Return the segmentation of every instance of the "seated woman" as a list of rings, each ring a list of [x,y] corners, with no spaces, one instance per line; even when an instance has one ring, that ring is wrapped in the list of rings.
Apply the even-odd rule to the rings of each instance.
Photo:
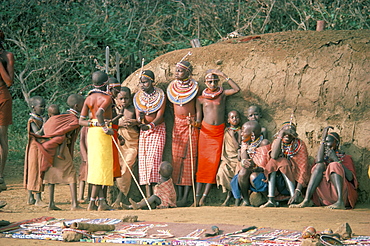
[[[318,153],[316,163],[312,168],[310,181],[309,182],[304,200],[300,204],[290,205],[290,208],[301,208],[315,205],[320,206],[324,205],[330,209],[344,209],[348,207],[354,208],[358,195],[356,189],[358,185],[354,165],[351,156],[339,151],[338,148],[340,142],[340,138],[338,134],[334,132],[328,133],[329,129],[333,129],[333,127],[329,126],[323,130],[322,139]]]

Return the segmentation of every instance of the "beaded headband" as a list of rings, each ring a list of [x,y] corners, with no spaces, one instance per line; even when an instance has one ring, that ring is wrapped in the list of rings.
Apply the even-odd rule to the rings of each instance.
[[[327,134],[330,136],[332,136],[339,144],[340,141],[336,135],[331,132],[332,133]]]
[[[108,80],[106,81],[102,84],[101,85],[97,85],[91,84],[94,86],[92,87],[99,88],[105,86],[108,82]]]
[[[176,65],[176,66],[184,69],[188,71],[190,71],[190,69],[191,65],[187,66],[181,62],[178,62]]]
[[[108,85],[111,87],[121,87],[121,84],[119,83],[112,83]]]
[[[146,77],[150,79],[152,82],[153,80],[153,78],[148,75],[144,74],[142,74],[141,77]]]
[[[209,73],[205,76],[205,80],[208,81],[219,81],[219,78],[214,78],[213,75],[215,74],[211,73]]]

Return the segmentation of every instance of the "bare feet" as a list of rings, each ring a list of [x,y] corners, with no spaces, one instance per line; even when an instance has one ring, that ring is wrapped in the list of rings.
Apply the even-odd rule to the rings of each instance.
[[[27,203],[29,205],[33,205],[37,202],[36,201],[34,198],[35,197],[29,197]]]
[[[268,201],[264,204],[259,207],[261,208],[272,207],[276,207],[279,205],[277,203],[269,200],[270,201]]]
[[[242,206],[251,206],[249,199],[247,200],[243,199],[243,201],[241,205]]]
[[[7,190],[7,187],[5,181],[3,177],[1,177],[0,180],[0,192],[3,191]]]
[[[180,200],[176,203],[177,207],[186,207],[187,203],[186,199],[181,199],[183,200]]]
[[[300,203],[298,204],[293,204],[288,207],[290,208],[297,208],[312,207],[314,205],[312,201],[313,200],[305,200]]]
[[[122,204],[122,209],[126,210],[130,210],[133,209],[132,206],[126,205],[127,204]]]
[[[139,209],[139,207],[137,203],[130,198],[129,197],[129,201],[132,207],[132,209],[137,210]]]
[[[78,206],[75,206],[71,207],[71,211],[79,211],[86,210],[84,208],[77,205]]]
[[[87,211],[97,211],[98,207],[96,206],[95,201],[90,201],[88,207],[87,206]]]
[[[46,207],[49,205],[41,200],[36,200],[34,204],[35,206]]]
[[[343,209],[344,211],[345,207],[345,206],[343,202],[339,202],[339,201],[335,203],[325,207],[325,208],[330,209]]]
[[[122,208],[122,207],[120,203],[121,202],[115,202],[110,206],[114,209],[121,210]]]
[[[205,204],[205,200],[206,196],[204,195],[203,195],[199,202],[199,206],[204,206]]]
[[[48,210],[51,211],[59,211],[62,210],[58,207],[54,205],[49,205]]]
[[[100,211],[104,211],[113,210],[113,208],[107,204],[106,203],[102,203],[101,205],[100,203],[97,210]]]

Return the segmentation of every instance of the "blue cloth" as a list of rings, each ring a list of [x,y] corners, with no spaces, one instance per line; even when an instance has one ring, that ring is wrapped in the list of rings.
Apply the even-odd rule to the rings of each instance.
[[[254,188],[251,184],[250,189],[250,190],[254,192],[262,192],[267,191],[268,183],[263,181],[264,180],[266,180],[264,173],[259,173],[258,175],[253,181],[255,187]],[[240,188],[238,182],[238,174],[236,174],[232,179],[230,183],[232,191],[232,193],[235,199],[241,199],[241,193]]]
[[[267,180],[264,174],[265,173],[259,173],[257,177],[253,180],[254,188],[251,184],[250,189],[254,192],[263,192],[267,191],[268,185],[268,183],[263,181],[263,180]]]
[[[232,193],[235,199],[241,199],[241,195],[240,188],[238,184],[238,174],[236,174],[232,179],[230,183],[231,189],[232,189]]]

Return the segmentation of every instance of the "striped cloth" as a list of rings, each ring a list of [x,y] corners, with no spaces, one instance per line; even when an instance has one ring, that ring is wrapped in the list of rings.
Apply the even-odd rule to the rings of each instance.
[[[192,186],[192,177],[194,174],[196,166],[197,154],[198,143],[199,129],[192,127],[191,140],[191,150],[190,148],[189,133],[189,129],[188,120],[185,118],[180,118],[175,115],[175,120],[172,135],[172,160],[173,172],[172,177],[176,185],[188,186]],[[192,161],[194,166],[192,167]]]
[[[162,157],[166,138],[166,131],[165,124],[164,122],[149,130],[145,131],[140,130],[139,145],[139,157],[138,155],[139,163],[139,177],[140,185],[145,185],[153,183],[158,183],[160,179],[159,170],[159,166],[162,161]]]

